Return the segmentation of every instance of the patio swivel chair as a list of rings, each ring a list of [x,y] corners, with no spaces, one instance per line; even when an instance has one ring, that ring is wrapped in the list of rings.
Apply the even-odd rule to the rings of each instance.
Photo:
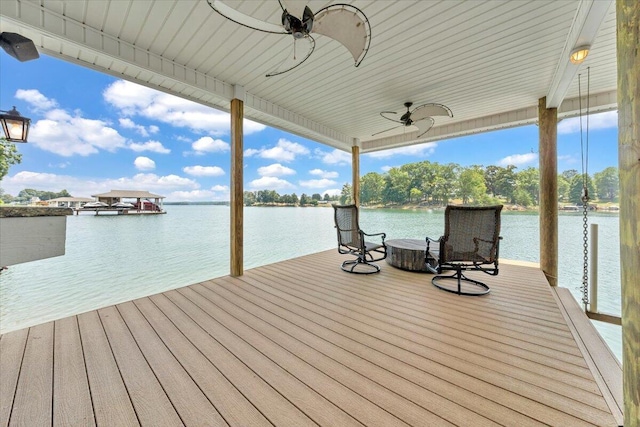
[[[360,274],[372,274],[380,271],[380,267],[373,262],[386,259],[386,247],[384,241],[386,237],[386,233],[368,234],[360,230],[358,219],[358,209],[356,205],[333,205],[334,211],[335,226],[337,230],[338,244],[338,253],[355,255],[356,259],[348,260],[343,262],[341,267],[345,272]],[[364,239],[370,237],[374,237],[381,242],[369,242]]]
[[[497,275],[499,271],[498,266],[500,222],[500,215],[503,205],[478,207],[448,205],[445,211],[445,228],[444,235],[437,240],[427,237],[426,261],[427,269],[435,275],[432,280],[432,284],[440,289],[460,295],[484,295],[490,292],[489,286],[482,282],[465,276],[464,271],[479,271],[492,275]],[[441,275],[445,271],[454,271],[452,275]]]

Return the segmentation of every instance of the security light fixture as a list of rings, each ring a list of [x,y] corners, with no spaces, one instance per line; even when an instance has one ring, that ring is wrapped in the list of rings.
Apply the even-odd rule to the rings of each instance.
[[[573,49],[570,55],[570,59],[571,63],[576,64],[580,64],[585,60],[588,55],[590,50],[590,46],[588,45],[582,45],[584,46],[575,47],[577,48]]]
[[[7,141],[26,143],[31,119],[21,116],[14,106],[11,111],[0,110],[0,122],[4,132],[4,136]]]
[[[0,35],[0,45],[5,51],[5,52],[22,62],[23,62],[39,58],[39,54],[33,41],[17,33],[3,32]]]

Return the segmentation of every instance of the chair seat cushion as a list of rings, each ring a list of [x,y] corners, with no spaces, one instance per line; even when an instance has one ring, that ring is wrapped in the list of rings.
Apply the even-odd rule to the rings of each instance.
[[[383,245],[378,243],[369,242],[365,241],[365,247],[367,251],[374,250],[383,247]]]
[[[490,263],[493,261],[489,258],[484,257],[475,252],[455,252],[449,255],[447,262],[471,262]]]

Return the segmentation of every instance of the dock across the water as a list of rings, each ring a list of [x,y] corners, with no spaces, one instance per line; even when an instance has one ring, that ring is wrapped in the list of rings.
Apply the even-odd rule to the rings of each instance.
[[[166,211],[162,210],[140,210],[133,208],[120,208],[102,207],[100,208],[75,208],[74,211],[75,215],[90,213],[95,213],[96,216],[101,214],[108,215],[149,215],[166,214]]]

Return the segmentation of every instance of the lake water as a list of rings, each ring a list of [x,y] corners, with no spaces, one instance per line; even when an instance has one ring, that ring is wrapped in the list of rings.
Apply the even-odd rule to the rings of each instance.
[[[167,206],[167,215],[142,216],[84,215],[67,217],[67,233],[66,252],[63,256],[12,266],[0,275],[0,333],[6,332],[229,274],[229,208],[225,206],[181,206]],[[244,214],[244,257],[246,269],[337,247],[332,208],[289,208],[247,207]],[[360,221],[362,229],[369,232],[387,232],[387,239],[412,237],[440,237],[444,228],[443,211],[371,209],[362,209]],[[599,224],[599,311],[620,315],[619,219],[617,215],[590,213],[590,222]],[[539,218],[537,214],[503,212],[502,218],[500,258],[539,262]],[[562,213],[559,218],[559,285],[570,289],[577,299],[581,299],[579,288],[582,281],[582,215]],[[621,329],[617,326],[593,322],[614,353],[621,360]]]

